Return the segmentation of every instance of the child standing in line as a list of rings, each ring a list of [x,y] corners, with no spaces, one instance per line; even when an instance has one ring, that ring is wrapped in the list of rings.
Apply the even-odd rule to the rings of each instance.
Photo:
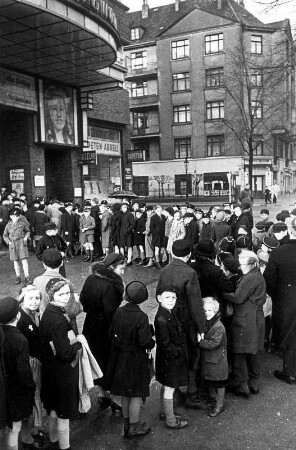
[[[227,343],[226,332],[224,326],[220,320],[219,303],[212,297],[207,297],[203,299],[205,315],[207,320],[206,325],[207,330],[203,340],[200,334],[198,334],[198,339],[199,345],[202,351],[202,372],[205,382],[209,389],[209,394],[212,400],[212,404],[209,409],[208,414],[211,417],[217,417],[224,409],[224,405],[225,387],[227,383],[228,375],[227,348]]]
[[[85,207],[81,216],[80,221],[80,241],[85,249],[86,255],[83,259],[86,263],[87,261],[92,262],[94,261],[94,245],[93,247],[94,239],[94,230],[96,225],[95,220],[90,214],[91,212],[91,208]]]
[[[29,361],[29,354],[28,341],[17,327],[17,323],[20,317],[19,304],[17,300],[11,297],[0,298],[0,323],[3,329],[4,335],[3,354],[4,364],[6,375],[9,401],[11,409],[13,423],[7,434],[7,445],[8,449],[18,449],[18,437],[21,430],[22,449],[31,449],[34,441],[28,425],[28,419],[32,413],[34,402],[35,384],[34,384],[32,372]]]
[[[110,334],[112,342],[110,357],[106,374],[107,386],[112,394],[121,396],[121,402],[124,421],[124,437],[134,437],[146,435],[150,432],[150,427],[144,422],[139,420],[141,403],[143,398],[149,397],[150,373],[149,360],[147,352],[155,346],[147,315],[137,306],[148,299],[148,292],[146,287],[143,283],[136,281],[132,281],[126,287],[126,291],[125,296],[128,303],[122,307],[118,308],[114,315],[110,330]]]
[[[186,344],[186,337],[179,320],[172,310],[176,304],[177,296],[176,291],[170,287],[164,287],[156,297],[160,305],[154,321],[157,347],[156,352],[156,380],[162,384],[160,396],[161,405],[160,418],[161,420],[165,419],[167,428],[182,429],[188,425],[187,417],[178,415],[174,412],[173,398],[175,389],[188,385],[189,372],[188,365],[188,358]]]

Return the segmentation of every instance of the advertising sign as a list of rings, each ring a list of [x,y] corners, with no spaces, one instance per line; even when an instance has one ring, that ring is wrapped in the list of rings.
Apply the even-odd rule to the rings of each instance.
[[[120,157],[121,156],[121,152],[120,143],[115,141],[105,140],[97,138],[90,138],[89,136],[88,140],[89,144],[88,150],[90,151],[94,151],[99,155],[116,156]]]
[[[37,99],[35,86],[35,82],[34,78],[29,76],[12,71],[4,68],[0,68],[0,104],[32,111],[37,111]]]

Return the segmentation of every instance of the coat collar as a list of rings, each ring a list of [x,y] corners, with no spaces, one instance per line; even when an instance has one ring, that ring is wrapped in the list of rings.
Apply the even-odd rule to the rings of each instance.
[[[160,304],[158,308],[158,313],[167,319],[167,320],[171,321],[172,319],[172,313],[166,309]]]
[[[127,304],[123,306],[124,309],[128,311],[135,312],[139,311],[140,309],[139,305],[131,303],[127,303]]]
[[[62,315],[66,314],[66,313],[65,309],[57,306],[51,303],[49,303],[46,308],[46,310],[48,310],[57,314]]]

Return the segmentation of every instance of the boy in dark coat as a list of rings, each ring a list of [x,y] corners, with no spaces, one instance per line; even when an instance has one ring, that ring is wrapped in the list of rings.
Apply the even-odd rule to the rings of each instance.
[[[166,254],[165,251],[165,231],[166,217],[162,213],[162,207],[158,204],[155,209],[155,214],[151,216],[150,226],[150,230],[152,237],[152,247],[154,248],[155,256],[155,261],[156,261],[155,265],[157,268],[161,268],[160,261],[160,253]]]
[[[177,298],[176,289],[163,286],[158,292],[157,299],[160,304],[155,319],[155,331],[157,347],[156,352],[156,379],[163,385],[161,391],[161,406],[160,419],[165,418],[167,427],[169,428],[180,429],[188,426],[188,421],[174,413],[173,397],[175,389],[183,386],[187,386],[189,377],[188,358],[186,344],[186,336],[182,328],[182,324],[172,310],[175,306]]]
[[[127,266],[132,265],[133,238],[133,232],[135,225],[135,220],[133,214],[129,210],[128,204],[123,203],[121,207],[122,214],[120,224],[120,251],[124,256],[125,252],[125,249],[127,249]]]
[[[37,245],[36,256],[38,260],[42,261],[42,256],[43,252],[47,249],[53,248],[59,250],[63,258],[64,258],[67,247],[67,243],[58,233],[57,227],[54,222],[50,222],[44,225],[44,236],[39,240]],[[64,277],[66,277],[64,262],[59,269],[59,273]]]
[[[147,315],[137,306],[147,300],[148,296],[148,292],[146,287],[143,283],[136,281],[132,281],[126,287],[126,299],[128,302],[125,306],[118,308],[114,315],[110,331],[112,342],[110,358],[106,378],[108,381],[111,394],[121,396],[122,409],[124,420],[124,435],[129,437],[146,435],[150,430],[150,428],[145,422],[139,421],[141,398],[149,396],[150,374],[149,361],[147,351],[152,349],[155,345],[149,324]]]
[[[4,364],[7,380],[9,400],[11,408],[13,426],[9,431],[7,437],[8,448],[18,449],[18,436],[21,429],[23,448],[28,450],[34,442],[27,420],[31,414],[33,409],[34,401],[35,386],[29,360],[29,354],[28,341],[18,329],[17,324],[20,316],[18,301],[11,297],[5,297],[0,300],[0,324],[2,324],[4,335],[3,354]]]
[[[207,320],[206,324],[207,330],[203,339],[199,334],[198,339],[199,345],[202,350],[202,368],[203,376],[209,388],[210,397],[214,399],[214,404],[209,408],[208,415],[211,417],[215,417],[221,413],[224,409],[225,384],[227,384],[228,374],[227,349],[227,343],[226,332],[224,326],[220,320],[219,307],[219,303],[212,297],[208,297],[203,299],[206,318]]]

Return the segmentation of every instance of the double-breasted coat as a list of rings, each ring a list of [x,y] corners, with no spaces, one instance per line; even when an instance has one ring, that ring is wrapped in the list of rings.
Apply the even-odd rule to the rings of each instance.
[[[205,380],[218,381],[228,380],[227,344],[226,332],[224,326],[220,320],[220,314],[218,313],[209,321],[207,321],[207,331],[203,339],[199,343],[199,345],[202,350],[202,373]]]
[[[113,246],[121,247],[120,246],[120,233],[122,216],[122,212],[118,210],[115,209],[114,213],[111,217],[111,228],[110,239],[112,242]]]
[[[71,363],[75,359],[77,352],[81,347],[81,343],[77,342],[71,345],[68,337],[68,333],[71,329],[69,321],[65,316],[65,311],[61,308],[49,302],[42,316],[40,324],[41,351],[42,373],[41,399],[47,412],[54,410],[59,418],[68,419],[74,419],[78,412],[79,396],[78,378],[79,380],[79,363],[72,367]]]
[[[135,224],[135,222],[134,215],[129,211],[124,212],[126,213],[122,213],[121,219],[120,238],[120,247],[123,248],[128,247],[132,247],[133,245],[133,232]]]
[[[97,263],[92,266],[92,274],[88,276],[82,288],[80,295],[80,300],[83,306],[84,311],[86,315],[83,328],[83,333],[88,342],[89,346],[101,369],[104,376],[106,371],[110,354],[110,345],[109,332],[113,317],[116,311],[122,302],[124,290],[123,282],[120,276],[116,274],[113,270],[101,264]],[[99,384],[103,386],[105,381],[105,377],[99,379]]]
[[[156,345],[157,343],[155,365],[156,373],[156,380],[163,385],[175,388],[188,385],[188,372],[189,368],[188,363],[188,357],[186,343],[186,337],[181,323],[173,311],[171,312],[167,310],[160,305],[156,314],[154,324],[155,329]]]
[[[150,230],[152,237],[152,247],[164,247],[166,242],[165,241],[165,228],[166,218],[165,216],[161,214],[160,216],[156,213],[151,216],[150,223]]]
[[[110,244],[111,221],[111,216],[110,212],[106,210],[102,213],[101,218],[101,238],[102,248],[109,248]]]
[[[235,353],[244,353],[255,354],[260,350],[264,348],[264,321],[263,306],[266,300],[266,286],[265,281],[259,269],[255,268],[242,277],[238,282],[236,291],[232,294],[224,294],[227,300],[233,303],[233,314],[230,329],[230,344],[231,350]]]
[[[112,341],[110,358],[106,377],[107,387],[113,395],[117,395],[129,397],[149,397],[150,374],[149,361],[147,351],[153,348],[155,344],[152,335],[147,315],[135,304],[129,303],[124,306],[119,308],[116,312],[113,319],[110,331],[111,342]]]
[[[29,239],[30,235],[30,227],[29,223],[24,216],[20,216],[16,223],[10,220],[5,227],[3,235],[4,240],[9,246],[9,250],[10,260],[16,261],[28,258],[29,255],[28,250],[27,240],[24,240],[24,238]]]
[[[273,338],[276,344],[280,346],[284,349],[289,338],[296,328],[296,240],[293,239],[273,250],[270,254],[266,268],[263,275],[267,285],[267,293],[272,297],[272,304]]]
[[[11,409],[12,419],[15,423],[30,416],[32,412],[34,403],[35,385],[33,380],[33,376],[29,361],[29,353],[28,342],[19,329],[14,326],[8,325],[3,325],[4,339],[3,348],[4,362],[8,391],[10,405]]]
[[[75,216],[67,211],[66,211],[62,213],[60,220],[60,233],[66,242],[74,243],[75,229]]]
[[[144,247],[145,245],[145,235],[144,233],[146,229],[146,221],[147,219],[145,214],[141,214],[143,215],[139,218],[136,218],[135,220],[134,237],[134,245],[136,246],[140,246],[140,245]]]

